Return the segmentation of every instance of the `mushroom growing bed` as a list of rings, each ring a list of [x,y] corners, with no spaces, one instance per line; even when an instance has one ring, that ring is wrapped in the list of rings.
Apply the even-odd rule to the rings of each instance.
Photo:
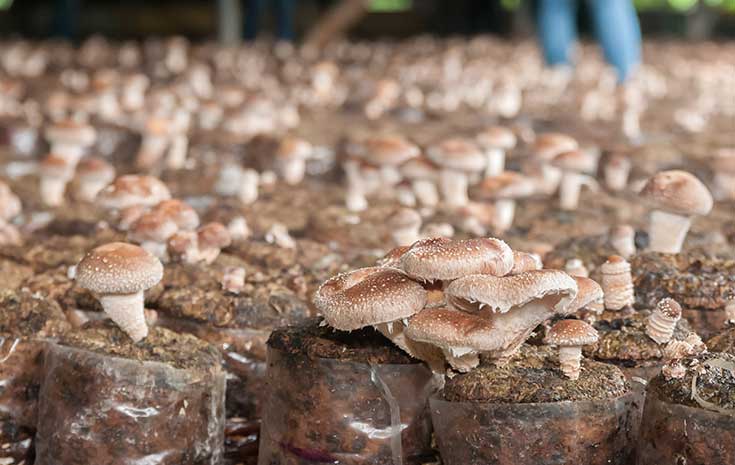
[[[0,368],[4,388],[0,394],[0,465],[260,465],[341,464],[422,465],[608,463],[673,463],[732,464],[735,293],[735,154],[731,43],[644,43],[646,61],[628,83],[618,84],[593,47],[581,46],[576,72],[565,76],[544,67],[529,41],[424,37],[381,43],[337,41],[322,50],[262,42],[230,48],[180,37],[120,43],[94,36],[76,47],[64,42],[0,40]],[[631,117],[639,121],[641,134],[630,134]]]

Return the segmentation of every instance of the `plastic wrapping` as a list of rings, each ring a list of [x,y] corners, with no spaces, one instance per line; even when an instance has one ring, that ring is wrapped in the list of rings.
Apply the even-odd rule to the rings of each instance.
[[[434,396],[430,401],[432,418],[443,465],[551,465],[574,464],[597,465],[631,465],[634,459],[632,448],[634,441],[631,408],[634,396],[630,393],[623,396],[607,400],[525,404],[501,404],[458,402],[449,402]]]
[[[372,364],[287,354],[269,347],[268,389],[269,396],[264,413],[258,465],[311,465],[315,463],[338,463],[342,465],[411,465],[424,463],[424,459],[432,456],[430,419],[426,400],[435,390],[435,378],[424,364]]]
[[[638,465],[663,464],[710,465],[735,463],[735,415],[716,412],[664,402],[654,396],[649,396],[646,401],[638,449]]]
[[[39,426],[36,439],[36,465],[88,465],[92,464],[159,465],[221,465],[223,461],[225,375],[218,365],[208,370],[178,369],[158,362],[143,362],[120,358],[55,344],[49,344],[44,367],[44,375],[39,402]]]
[[[0,463],[6,463],[1,460],[15,459],[12,463],[18,463],[22,460],[28,460],[36,424],[39,386],[43,361],[43,355],[44,341],[21,338],[0,337],[0,405],[0,445]]]

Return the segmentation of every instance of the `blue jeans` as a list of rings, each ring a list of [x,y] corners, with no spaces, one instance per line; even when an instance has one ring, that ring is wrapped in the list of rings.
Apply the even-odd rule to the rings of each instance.
[[[273,1],[277,25],[277,38],[283,40],[293,40],[293,15],[295,4],[295,0],[248,0],[246,3],[246,9],[244,31],[245,39],[252,40],[256,38],[258,30],[258,23],[265,3],[269,1]]]
[[[631,0],[587,0],[590,9],[595,30],[606,60],[616,69],[619,81],[625,81],[641,60],[641,33],[637,16]],[[538,13],[539,32],[545,59],[549,65],[559,65],[570,64],[571,47],[576,38],[576,0],[539,0]]]

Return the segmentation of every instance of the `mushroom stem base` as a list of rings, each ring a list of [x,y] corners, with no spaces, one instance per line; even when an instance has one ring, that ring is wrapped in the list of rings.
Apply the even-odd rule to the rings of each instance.
[[[655,210],[651,213],[649,230],[650,242],[650,250],[654,252],[676,254],[680,252],[688,231],[692,222],[689,217],[679,215],[665,212],[660,210]]]
[[[112,294],[100,296],[99,300],[105,312],[125,333],[129,335],[134,342],[138,342],[147,336],[148,332],[148,328],[145,320],[144,307],[144,293],[141,291],[133,294]]]
[[[581,347],[577,346],[571,347],[559,347],[559,360],[561,369],[564,375],[573,380],[579,379],[581,369],[580,364],[582,355],[581,351]]]

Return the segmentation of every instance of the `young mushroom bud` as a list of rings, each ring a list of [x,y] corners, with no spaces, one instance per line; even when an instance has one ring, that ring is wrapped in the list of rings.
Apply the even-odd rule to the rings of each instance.
[[[565,270],[570,276],[577,277],[585,277],[585,278],[589,276],[589,272],[585,265],[583,261],[577,258],[573,258],[568,260],[565,264]]]
[[[601,266],[602,286],[605,296],[604,301],[605,305],[605,309],[617,311],[633,305],[635,301],[634,290],[630,264],[622,257],[613,255]]]
[[[635,231],[631,225],[619,225],[611,228],[609,235],[609,243],[622,258],[628,259],[636,253],[635,236]]]
[[[397,246],[407,246],[412,244],[420,239],[419,234],[420,228],[422,224],[422,219],[419,213],[412,209],[406,208],[402,208],[388,218],[387,225],[391,233],[392,238]]]
[[[220,223],[212,222],[204,225],[197,230],[198,258],[209,264],[215,261],[222,249],[228,247],[231,243],[231,238],[228,229]]]
[[[242,171],[240,186],[238,193],[238,197],[243,204],[251,204],[257,200],[258,196],[258,190],[260,179],[259,173],[253,169],[246,169]]]
[[[696,215],[704,216],[710,212],[713,206],[713,198],[704,184],[692,174],[684,171],[673,170],[660,172],[649,179],[639,195],[654,207],[651,213],[649,230],[650,244],[650,249],[655,252],[676,254],[680,252],[687,233],[691,224],[691,218]]]
[[[73,171],[74,167],[65,159],[54,155],[49,155],[40,163],[40,192],[43,203],[49,206],[54,207],[61,205],[64,201],[64,193],[68,182],[73,176]]]
[[[658,344],[664,344],[670,341],[677,323],[681,318],[682,314],[682,310],[679,304],[674,300],[669,297],[659,301],[647,321],[646,330],[646,334]]]
[[[142,340],[148,333],[144,310],[144,290],[151,288],[161,280],[163,273],[163,266],[158,259],[138,246],[118,242],[101,245],[87,253],[77,266],[75,280],[82,287],[95,293],[106,314],[135,342]]]
[[[598,340],[598,334],[596,330],[586,322],[579,320],[561,320],[552,327],[546,337],[546,343],[550,345],[554,345],[559,347],[559,361],[561,369],[565,376],[572,380],[578,380],[581,370],[582,348],[583,346],[596,343]]]
[[[473,191],[473,196],[479,200],[493,202],[492,226],[496,232],[501,233],[506,231],[512,226],[515,215],[516,203],[517,200],[531,196],[535,191],[534,183],[532,179],[516,172],[506,171],[492,177],[485,178]]]
[[[88,202],[92,202],[100,191],[113,181],[115,176],[115,169],[111,164],[100,158],[86,158],[82,160],[77,169],[77,173],[79,184],[77,195],[80,200]]]
[[[441,167],[439,183],[443,198],[447,205],[451,207],[460,207],[466,205],[468,201],[468,188],[470,176],[474,173],[480,173],[485,167],[486,158],[479,149],[471,142],[461,139],[449,139],[431,147],[427,151],[427,156],[435,163]]]
[[[603,167],[603,172],[605,185],[610,191],[617,192],[624,190],[628,184],[628,180],[632,167],[632,163],[627,156],[620,154],[614,154],[609,157]]]
[[[503,172],[505,168],[506,151],[513,149],[517,142],[516,137],[512,130],[504,127],[495,126],[487,129],[479,133],[476,137],[477,142],[485,152],[486,160],[485,177],[491,177],[496,176]]]
[[[595,156],[587,151],[581,150],[574,150],[558,154],[551,162],[552,166],[562,171],[562,177],[559,189],[560,208],[564,210],[568,210],[572,211],[577,209],[581,190],[584,185],[595,191],[599,188],[596,181],[590,174],[595,172],[597,160]]]
[[[306,140],[294,137],[288,137],[280,143],[275,155],[276,167],[276,171],[285,182],[290,185],[295,185],[300,183],[304,179],[306,168],[306,160],[311,156],[313,149],[310,143]]]

